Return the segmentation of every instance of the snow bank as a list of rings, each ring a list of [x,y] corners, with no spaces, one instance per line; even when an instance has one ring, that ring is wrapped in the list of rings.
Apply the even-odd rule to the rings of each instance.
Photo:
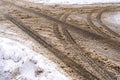
[[[45,3],[50,4],[48,3],[52,4],[50,3],[54,4],[52,3],[59,4],[86,4],[99,3],[103,3],[116,2],[120,2],[120,0],[25,0],[28,1],[36,3]]]
[[[36,53],[28,48],[17,42],[6,38],[0,38],[0,80],[69,80],[71,79],[66,76],[61,72],[59,72],[58,68],[55,64],[55,63],[52,62],[46,58],[41,55],[37,53]]]

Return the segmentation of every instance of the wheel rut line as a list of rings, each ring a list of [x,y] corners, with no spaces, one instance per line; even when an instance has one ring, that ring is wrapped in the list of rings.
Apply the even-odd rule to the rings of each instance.
[[[67,29],[67,26],[64,26],[60,25],[62,29],[62,31],[66,39],[65,41],[70,43],[71,44],[76,44],[76,43],[70,34]],[[67,17],[68,17],[71,12],[72,11],[70,11],[66,13],[59,19],[62,21],[66,22]]]
[[[98,71],[98,72],[104,79],[105,80],[113,80],[113,79],[110,74],[109,74],[107,70],[103,69],[103,68],[100,64],[100,63],[95,62],[90,56],[85,53],[86,51],[85,52],[83,48],[81,48],[81,45],[80,47],[72,37],[68,31],[66,27],[62,27],[62,30],[64,34],[67,39],[66,39],[69,43],[73,45],[73,49],[76,53],[77,52],[77,54],[79,54],[81,56],[82,60],[86,61],[87,62],[97,71]],[[66,22],[66,18],[70,15],[69,14],[65,14],[63,17],[62,21]],[[82,51],[81,54],[79,51]],[[76,51],[77,49],[78,51]]]
[[[96,17],[98,23],[102,26],[113,35],[119,38],[120,38],[120,35],[117,33],[113,31],[104,24],[102,20],[102,14],[107,11],[110,11],[110,8],[106,8],[102,10],[100,10],[102,11],[98,13]],[[115,7],[118,8],[120,8],[120,5],[119,7]],[[106,34],[107,34],[107,33],[106,32]],[[114,8],[114,9],[115,9],[115,8]]]
[[[96,30],[94,31],[103,37],[109,39],[109,35],[108,35],[100,30],[92,21],[91,17],[94,12],[98,10],[99,9],[94,9],[96,10],[92,10],[87,16],[87,21],[93,30]]]
[[[74,27],[73,25],[65,23],[62,21],[62,24],[61,21],[58,20],[59,21],[54,21],[58,19],[56,19],[51,17],[47,15],[48,16],[45,15],[41,13],[39,16],[42,14],[43,18],[44,17],[46,16],[46,18],[55,22],[64,26],[68,26],[69,27],[70,25],[71,28]],[[30,9],[30,11],[27,9],[30,13],[31,11]],[[36,13],[39,14],[39,12]],[[33,11],[33,10],[32,9],[32,11]]]
[[[89,55],[81,54],[85,56],[82,56],[86,58],[84,59],[87,59],[88,63],[97,71],[98,71],[98,73],[102,75],[102,77],[106,80],[110,80],[115,78],[112,77],[111,76],[107,70],[105,69],[103,68],[105,67],[101,67],[103,66],[99,63],[93,60]],[[83,53],[84,51],[86,54],[86,52],[81,46],[76,43],[76,40],[75,42],[71,35],[70,34],[69,32],[69,34],[70,36],[68,36],[72,38],[73,39],[70,39],[74,41],[74,47],[80,51],[81,49]]]
[[[89,24],[92,27],[93,30],[95,30],[97,33],[100,34],[102,37],[106,38],[112,41],[116,41],[119,44],[120,42],[119,40],[120,40],[120,38],[119,37],[120,35],[112,31],[112,30],[109,29],[106,25],[104,25],[103,23],[101,23],[103,21],[99,20],[101,18],[101,16],[102,15],[100,11],[97,10],[102,10],[102,9],[104,10],[104,9],[106,9],[107,7],[105,7],[101,9],[100,7],[99,9],[94,9],[91,11],[92,12],[87,15],[87,20]],[[92,22],[91,16],[92,16],[92,14],[94,14],[95,13],[95,11],[98,11],[97,13],[97,17],[96,18],[97,19],[97,23],[100,24],[101,26],[103,26],[103,29],[107,30],[108,32],[110,32],[109,34],[102,30],[100,29]],[[111,6],[107,8],[112,8],[116,6]],[[114,38],[114,36],[118,38]],[[110,34],[110,33],[112,33]],[[112,32],[111,31],[112,31]]]
[[[99,36],[101,35],[98,35],[94,33],[90,32],[80,28],[80,27],[70,24],[60,20],[47,15],[41,12],[38,12],[31,9],[25,8],[21,6],[19,6],[13,3],[4,1],[6,3],[10,4],[19,8],[25,11],[31,12],[32,13],[38,16],[44,17],[45,18],[49,20],[50,21],[52,21],[63,26],[65,26],[70,29],[71,29],[75,28],[73,29],[81,30],[81,31],[89,34],[93,34],[97,36]],[[101,36],[101,37],[102,37],[103,36]]]
[[[66,44],[66,43],[62,35],[61,34],[60,30],[59,29],[59,25],[56,23],[54,23],[53,25],[53,29],[55,36],[63,43],[61,44]],[[58,17],[60,18],[63,14]],[[60,25],[60,27],[61,27],[61,26]]]
[[[42,36],[40,35],[36,32],[30,29],[30,27],[25,25],[19,20],[15,18],[14,17],[7,14],[3,14],[4,16],[14,24],[16,25],[30,36],[36,40],[37,42],[41,44],[50,51],[57,57],[62,61],[68,66],[74,70],[80,75],[81,75],[87,80],[101,80],[89,72],[80,65],[75,62],[71,59],[67,57],[67,56],[63,54],[64,53],[55,48],[51,45],[42,39]]]
[[[24,8],[22,6],[16,5],[17,4],[11,3],[12,2],[4,1],[4,0],[2,0],[4,3],[7,3],[10,4],[26,11],[34,13],[35,15],[41,16],[41,17],[47,18],[48,20],[53,21],[64,26],[67,26],[67,28],[73,29],[72,28],[77,29],[87,33],[98,35],[104,38],[106,38],[109,39],[109,36],[108,35],[105,35],[103,36],[103,35],[96,34],[82,29],[80,27],[68,23],[66,23],[55,18],[49,16],[40,12],[38,12],[33,10],[32,9]],[[101,34],[103,34],[103,32],[100,31]],[[94,25],[94,24],[93,24]],[[106,36],[106,37],[105,37]]]
[[[63,38],[60,32],[57,24],[55,24],[54,23],[53,28],[54,33],[58,39],[63,40]]]
[[[88,14],[87,19],[89,23],[92,27],[93,29],[96,28],[97,29],[93,22],[92,22],[91,18],[90,18],[92,14],[96,11],[101,10],[99,9],[95,9],[94,11],[94,8],[91,12],[91,13]],[[110,40],[111,40],[110,38],[112,37],[106,33],[103,33],[108,36],[104,36],[107,38]],[[117,41],[118,44],[116,45],[119,45],[119,42],[117,39]],[[116,40],[113,40],[111,41],[116,41]],[[115,68],[114,70],[117,72]],[[99,30],[102,32],[104,31]],[[111,7],[113,7],[112,5]],[[105,6],[105,8],[106,8],[106,7]],[[98,12],[98,14],[99,14],[99,13]],[[100,23],[99,22],[99,24],[100,24]],[[98,29],[99,29],[99,28],[98,27]],[[102,33],[102,35],[103,35],[103,34]]]

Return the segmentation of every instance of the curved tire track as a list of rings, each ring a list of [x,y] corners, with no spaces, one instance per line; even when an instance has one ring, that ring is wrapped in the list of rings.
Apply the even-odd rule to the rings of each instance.
[[[69,58],[65,55],[63,54],[64,53],[55,48],[47,42],[41,38],[44,38],[36,32],[31,29],[30,28],[30,27],[25,25],[19,20],[15,18],[14,17],[7,14],[4,14],[5,17],[9,20],[16,25],[30,36],[36,40],[37,42],[41,44],[50,51],[57,57],[61,60],[68,66],[74,70],[80,75],[81,75],[87,80],[101,80],[89,72],[80,65],[75,62]]]
[[[115,8],[115,6],[108,6],[110,7],[106,7],[97,9],[93,9],[87,16],[87,20],[89,24],[92,28],[92,29],[96,31],[98,35],[101,35],[103,37],[113,41],[117,41],[119,44],[120,40],[119,42],[120,38],[119,40],[120,36],[120,35],[113,31],[104,24],[101,19],[102,13],[109,10],[110,9]],[[92,18],[91,19],[92,15],[96,12],[97,12],[97,17],[96,15],[97,23],[101,25],[103,29],[107,30],[106,31],[102,30],[98,27],[96,27],[98,26],[94,24]],[[116,8],[117,8],[117,7],[116,6]]]
[[[83,60],[89,63],[95,70],[96,72],[97,70],[98,74],[100,74],[102,76],[102,80],[113,80],[116,78],[111,75],[111,73],[110,75],[108,71],[103,68],[105,67],[101,67],[103,66],[99,64],[101,63],[98,63],[92,59],[89,55],[86,54],[86,50],[85,52],[84,49],[81,48],[72,37],[68,31],[66,27],[67,26],[62,26],[62,30],[64,35],[65,35],[67,44],[68,42],[74,46],[71,48],[75,53],[79,54],[82,59]],[[68,14],[64,14],[61,20],[65,22],[66,22],[66,18],[70,15]]]
[[[106,26],[107,25],[103,23],[102,18],[103,17],[101,17],[104,12],[111,11],[111,8],[106,8],[104,9],[100,12],[97,14],[96,18],[98,23],[102,26],[113,35],[116,37],[120,38],[120,35],[112,30]],[[120,8],[120,7],[117,7],[113,9],[119,8]],[[107,33],[106,32],[106,34],[107,34]]]
[[[67,26],[71,28],[71,27],[75,27],[75,26],[66,23],[62,21],[59,21],[59,20],[53,18],[38,12],[35,12],[35,11],[28,9],[25,8],[25,10],[29,11],[29,12],[32,12],[40,16],[46,17],[47,19],[57,22],[57,23],[62,24],[62,26]],[[68,35],[66,36],[68,41],[69,40],[70,43],[72,42],[72,43],[75,43],[74,39],[71,36],[67,30],[67,29],[63,29],[63,30],[66,30],[64,31],[65,35]],[[99,74],[102,74],[105,80],[113,80],[113,78],[110,77],[109,74],[103,71],[101,68],[100,72],[103,72]],[[85,57],[86,56],[86,59],[88,59],[87,62],[89,62],[90,64],[94,65],[94,67],[99,65],[96,65],[96,63],[94,62],[94,60],[92,61],[91,58],[88,55],[87,56],[84,54],[81,55]],[[84,50],[82,50],[83,49],[76,46],[76,44],[74,44],[76,49],[79,50],[77,52],[81,51],[81,50],[84,51]],[[99,68],[96,68],[96,70],[98,70],[99,71]],[[105,76],[103,74],[106,74]],[[54,20],[57,20],[57,21]],[[22,7],[21,7],[22,8]],[[59,34],[59,33],[58,34]],[[81,52],[82,53],[82,52]],[[89,60],[90,59],[90,60]],[[89,61],[90,61],[90,62]],[[102,74],[103,73],[103,74]],[[107,74],[108,74],[108,75]]]
[[[97,34],[109,39],[109,35],[108,35],[100,30],[92,21],[91,17],[93,13],[94,13],[99,10],[97,9],[93,10],[87,15],[87,20],[92,29],[95,30],[95,31]]]

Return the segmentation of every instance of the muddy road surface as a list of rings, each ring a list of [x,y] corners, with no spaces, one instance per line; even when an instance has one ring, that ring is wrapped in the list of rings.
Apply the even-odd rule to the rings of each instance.
[[[105,13],[106,14],[108,13],[115,16],[115,15],[111,13],[118,13],[120,10],[120,4],[114,3],[101,4],[81,5],[47,5],[30,3],[22,1],[7,1],[1,0],[0,3],[0,13],[1,11],[0,21],[9,21],[9,24],[14,24],[14,25],[22,30],[31,37],[36,40],[38,44],[41,44],[46,48],[53,54],[48,55],[50,56],[55,55],[56,57],[59,61],[59,63],[58,63],[53,59],[54,63],[55,62],[69,74],[73,79],[74,80],[119,80],[120,78],[120,27],[115,28],[115,26],[120,26],[114,24],[108,20],[109,21],[103,22],[106,17]]]

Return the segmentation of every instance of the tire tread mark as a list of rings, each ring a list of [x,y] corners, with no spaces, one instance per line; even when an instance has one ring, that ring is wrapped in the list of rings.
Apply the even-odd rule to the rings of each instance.
[[[64,26],[67,26],[73,28],[73,27],[78,28],[75,26],[64,22],[51,17],[47,15],[43,14],[39,12],[36,12],[32,10],[18,6],[18,7],[30,12],[32,12],[37,15],[44,17],[48,19],[56,22]],[[79,27],[78,29],[80,29]]]
[[[76,43],[70,34],[67,29],[67,26],[64,26],[64,28],[61,24],[63,34],[65,35],[67,41],[65,42],[70,42],[70,44],[76,44]],[[63,20],[65,23],[67,18],[71,12],[70,11],[66,13],[61,17],[62,22]]]
[[[58,39],[63,40],[63,38],[59,31],[58,25],[55,23],[53,26],[53,30],[55,34]]]
[[[87,80],[101,80],[89,72],[85,69],[83,68],[85,67],[83,67],[72,60],[65,55],[62,53],[64,52],[62,52],[57,49],[53,47],[51,46],[53,45],[51,45],[42,39],[42,36],[40,35],[36,32],[30,29],[30,27],[25,25],[19,20],[7,14],[4,14],[5,17],[9,20],[16,25],[30,36],[35,39],[35,40],[41,44],[50,51],[57,57],[61,60],[68,66],[74,70],[80,75],[81,75]]]
[[[96,25],[95,26],[91,19],[92,14],[99,9],[95,9],[97,10],[92,10],[87,16],[87,20],[92,29],[96,31],[94,32],[97,32],[99,36],[100,34],[102,37],[109,38],[109,35],[108,35],[100,30]]]
[[[57,19],[49,16],[41,12],[34,11],[34,10],[22,7],[10,2],[8,2],[8,3],[17,7],[26,11],[31,12],[36,15],[43,17],[49,20],[57,23],[58,24],[62,25],[63,26],[67,26],[67,28],[72,29],[80,30],[81,31],[91,35],[99,36],[102,37],[100,35],[96,34],[93,33],[85,30],[79,27],[65,22]],[[6,2],[5,0],[4,2]]]
[[[101,15],[102,17],[102,13],[106,12],[107,9],[108,11],[108,8],[103,9],[101,12],[98,13],[98,14],[96,18],[97,18],[97,22],[101,25],[113,35],[119,38],[120,38],[120,35],[117,33],[113,31],[109,28],[103,23],[102,19]],[[120,8],[120,7],[119,6],[119,8]],[[111,9],[109,9],[109,10],[110,10]],[[107,34],[107,33],[106,32],[106,34]]]
[[[86,61],[99,73],[104,79],[105,80],[111,80],[116,79],[108,73],[108,71],[103,68],[100,64],[100,63],[97,62],[93,60],[90,56],[86,54],[87,50],[86,52],[82,47],[78,45],[74,39],[72,37],[68,31],[66,27],[67,26],[63,27],[62,26],[62,30],[64,34],[67,39],[68,42],[73,45],[73,50],[77,52],[79,55],[80,53],[81,58],[85,61]],[[62,20],[62,21],[66,22],[66,18],[67,18],[69,14],[65,14]],[[79,52],[82,51],[81,53]],[[76,51],[77,50],[79,51]]]

